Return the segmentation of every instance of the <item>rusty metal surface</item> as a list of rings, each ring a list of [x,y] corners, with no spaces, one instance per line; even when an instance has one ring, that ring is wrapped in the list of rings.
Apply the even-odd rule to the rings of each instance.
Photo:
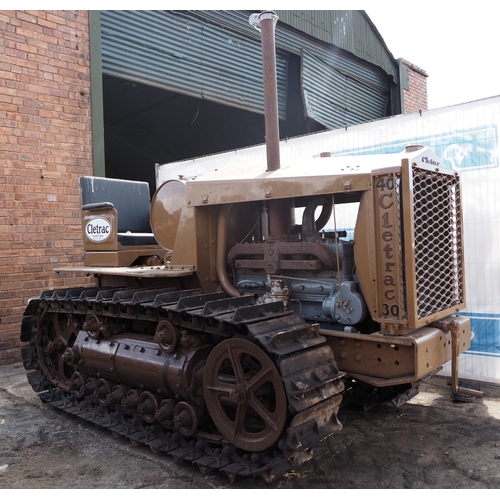
[[[226,439],[246,451],[255,452],[266,450],[278,441],[284,428],[287,413],[286,409],[287,403],[285,391],[281,382],[280,375],[273,362],[255,344],[243,339],[227,339],[216,346],[210,354],[204,370],[204,393],[207,406],[217,428]]]
[[[280,242],[279,240],[275,242],[234,245],[228,253],[227,258],[228,263],[237,267],[252,269],[263,269],[268,273],[275,274],[278,270],[293,269],[316,270],[324,268],[331,270],[337,270],[337,262],[335,254],[331,251],[323,244],[312,242],[303,242],[299,241],[293,242]],[[242,259],[242,257],[247,257],[247,259]],[[250,261],[249,257],[253,257]]]
[[[274,480],[292,467],[311,458],[310,446],[339,428],[331,423],[335,421],[343,385],[331,351],[317,331],[304,324],[301,328],[303,336],[309,334],[317,341],[307,344],[291,325],[290,313],[249,302],[246,297],[230,299],[223,293],[204,294],[194,290],[184,296],[185,291],[158,290],[158,295],[139,289],[116,290],[111,296],[106,289],[89,289],[47,291],[28,305],[22,327],[21,339],[27,344],[22,348],[23,362],[28,374],[28,380],[43,401],[59,409],[109,429],[115,436],[125,436],[134,444],[148,444],[152,450],[166,452],[175,458],[194,462],[203,470],[218,468],[231,478],[259,474],[266,480]],[[281,335],[294,345],[292,361],[280,366],[270,352],[282,342],[271,337]],[[291,431],[296,444],[299,433],[307,433],[307,448],[283,451],[282,444]],[[294,431],[285,426],[286,419],[307,411]],[[240,337],[245,330],[248,340],[229,338],[214,345],[212,333],[223,337]],[[241,458],[246,451],[255,452],[250,461]],[[327,413],[315,410],[320,403]],[[293,409],[294,400],[300,400],[301,404]],[[202,403],[205,399],[210,402],[204,410]],[[317,360],[319,366],[310,368]],[[256,323],[263,327],[255,330]]]
[[[279,131],[278,97],[277,86],[276,59],[275,34],[275,28],[278,17],[274,12],[264,12],[259,15],[259,22],[261,30],[262,40],[262,54],[264,97],[265,121],[266,145],[267,171],[279,170],[280,166]]]
[[[299,414],[294,418],[290,426],[290,431],[285,445],[288,450],[297,451],[305,451],[310,447],[309,442],[316,438],[313,430],[317,421],[321,421],[323,425],[315,428],[316,432],[321,432],[321,439],[325,439],[343,428],[337,417],[337,413],[342,400],[342,396],[338,395],[332,398],[310,408],[306,411]]]

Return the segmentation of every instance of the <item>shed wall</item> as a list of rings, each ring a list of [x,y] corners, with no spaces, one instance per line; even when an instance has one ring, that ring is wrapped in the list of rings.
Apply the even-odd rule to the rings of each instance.
[[[284,11],[276,11],[282,22],[327,43],[332,44],[351,53],[356,56],[381,68],[394,79],[395,83],[398,83],[398,74],[396,62],[386,47],[374,25],[364,11],[356,10],[333,10],[311,11],[290,10]]]
[[[144,83],[178,93],[263,114],[263,97],[261,45],[260,39],[249,37],[225,27],[216,25],[186,13],[175,11],[101,11],[103,73],[133,81]],[[277,53],[278,100],[281,118],[285,118],[287,77],[287,56],[282,50]],[[255,29],[250,26],[247,18],[248,31]],[[222,11],[219,16],[225,17]]]
[[[160,87],[175,92],[259,113],[264,111],[260,33],[248,23],[249,11],[101,11],[102,37],[103,73],[109,75]],[[321,117],[320,124],[330,128],[345,125],[345,118],[339,126],[338,105],[348,99],[348,104],[342,114],[352,124],[387,116],[396,112],[390,109],[390,96],[398,74],[390,62],[390,58],[364,17],[356,11],[340,11],[351,13],[343,15],[342,20],[350,20],[342,29],[337,26],[338,17],[331,17],[328,11],[320,11],[327,22],[325,29],[333,29],[332,42],[342,42],[338,31],[347,30],[342,43],[346,50],[288,27],[285,21],[291,22],[292,18],[286,11],[280,11],[286,20],[277,24],[276,33],[278,90],[280,118],[285,119],[287,103],[287,85],[290,77],[287,65],[287,53],[299,55],[309,54],[302,66],[303,80],[309,93],[305,100],[306,115],[312,118]],[[314,94],[322,113],[308,106]],[[366,47],[361,51],[360,46],[373,43],[376,55],[372,57]],[[358,39],[354,36],[359,30],[364,34]],[[313,30],[308,30],[315,35],[325,37]],[[384,68],[374,65],[383,61]],[[365,61],[354,54],[366,56]]]

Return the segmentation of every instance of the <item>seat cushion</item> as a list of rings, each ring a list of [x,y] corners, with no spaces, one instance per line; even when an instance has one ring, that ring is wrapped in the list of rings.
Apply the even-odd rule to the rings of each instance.
[[[157,241],[152,233],[118,233],[118,241],[121,245],[126,246],[149,245],[158,245]]]
[[[88,205],[106,202],[112,203],[118,214],[118,233],[124,233],[128,232],[137,233],[151,233],[150,218],[150,197],[149,184],[145,182],[87,176],[82,176],[80,179],[82,205]]]

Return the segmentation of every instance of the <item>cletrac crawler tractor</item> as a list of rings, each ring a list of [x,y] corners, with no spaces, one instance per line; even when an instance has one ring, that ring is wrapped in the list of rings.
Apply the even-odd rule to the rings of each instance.
[[[342,429],[337,415],[342,402],[359,402],[366,408],[376,404],[401,405],[417,393],[420,381],[436,373],[446,363],[452,360],[452,390],[471,393],[458,385],[458,355],[470,346],[470,321],[455,314],[465,306],[460,185],[458,173],[446,169],[430,149],[413,145],[400,154],[352,157],[324,157],[280,164],[275,86],[268,84],[266,107],[267,164],[234,165],[186,182],[171,180],[159,186],[150,203],[148,183],[92,177],[80,178],[85,265],[57,270],[94,274],[95,287],[46,291],[28,303],[22,323],[23,359],[30,383],[43,401],[152,449],[198,465],[202,471],[221,470],[230,477],[259,475],[269,482],[312,458],[312,446]],[[275,14],[266,12],[258,16],[263,38],[264,78],[273,82],[273,44]]]

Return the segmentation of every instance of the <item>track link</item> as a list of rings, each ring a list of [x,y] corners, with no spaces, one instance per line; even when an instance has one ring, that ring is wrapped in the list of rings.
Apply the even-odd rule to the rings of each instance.
[[[134,444],[145,444],[154,452],[166,453],[179,462],[192,462],[203,472],[219,469],[232,481],[238,477],[259,476],[270,482],[312,458],[312,446],[342,428],[337,418],[344,385],[331,351],[320,334],[318,326],[308,324],[285,308],[283,302],[258,304],[253,297],[230,298],[224,293],[205,294],[201,290],[84,288],[46,291],[28,304],[22,321],[21,340],[26,343],[22,348],[22,357],[28,380],[43,402],[109,430],[117,437],[126,437]],[[149,344],[137,342],[138,346],[158,344],[173,356],[180,345],[178,338],[169,331],[183,332],[182,342],[195,342],[197,348],[220,352],[227,344],[229,360],[232,350],[247,348],[246,357],[253,355],[261,366],[261,372],[238,381],[238,372],[227,389],[229,405],[235,407],[236,415],[226,419],[235,435],[242,435],[245,446],[245,431],[238,422],[238,406],[243,400],[270,422],[272,442],[264,450],[240,449],[220,432],[205,405],[205,394],[190,397],[204,407],[199,421],[189,402],[185,402],[186,425],[177,414],[177,421],[159,418],[163,405],[178,405],[188,398],[179,394],[150,394],[138,379],[136,387],[122,385],[115,375],[81,373],[75,341],[83,335],[92,349],[102,342],[112,346],[121,333],[137,323],[135,337],[147,339]],[[264,377],[268,377],[261,387],[284,390],[284,404],[278,399],[274,410],[262,409],[256,395],[246,386]],[[143,405],[128,406],[110,389],[114,384],[118,390],[132,390],[132,396],[140,397]],[[216,366],[209,354],[205,366]],[[156,412],[147,410],[147,404],[154,404]],[[205,379],[204,392],[210,386]],[[152,329],[157,331],[152,342]],[[110,358],[116,354],[110,349]]]

